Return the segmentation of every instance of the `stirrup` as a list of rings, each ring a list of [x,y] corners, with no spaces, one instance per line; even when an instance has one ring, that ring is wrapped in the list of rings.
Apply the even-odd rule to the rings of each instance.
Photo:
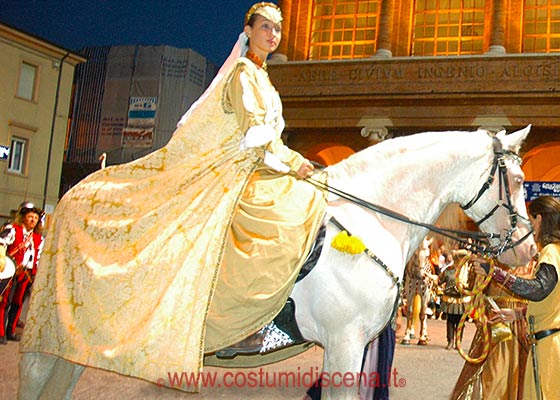
[[[263,345],[265,335],[263,331],[265,329],[262,329],[244,339],[230,346],[215,352],[216,358],[232,358],[239,354],[255,354],[259,353]]]

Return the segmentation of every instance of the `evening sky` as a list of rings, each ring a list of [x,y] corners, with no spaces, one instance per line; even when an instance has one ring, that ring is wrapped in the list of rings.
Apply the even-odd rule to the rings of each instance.
[[[0,22],[34,35],[66,49],[77,52],[84,46],[117,45],[167,45],[182,48],[191,48],[219,66],[227,57],[243,27],[243,17],[256,0],[219,0],[215,1],[191,0],[55,0],[0,0]]]

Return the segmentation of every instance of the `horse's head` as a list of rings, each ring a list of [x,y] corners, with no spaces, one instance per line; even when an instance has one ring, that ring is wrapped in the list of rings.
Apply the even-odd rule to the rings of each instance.
[[[537,249],[532,233],[532,227],[529,221],[525,203],[523,185],[524,175],[521,169],[521,160],[518,154],[520,147],[530,131],[530,125],[523,129],[508,135],[503,131],[498,133],[493,139],[493,149],[494,155],[488,178],[474,197],[466,204],[462,206],[466,214],[474,220],[482,231],[488,233],[492,252],[503,263],[514,266],[526,265],[536,253]]]

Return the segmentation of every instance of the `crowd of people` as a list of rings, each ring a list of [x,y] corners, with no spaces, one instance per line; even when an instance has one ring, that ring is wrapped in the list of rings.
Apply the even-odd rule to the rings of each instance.
[[[447,349],[457,349],[457,328],[461,317],[466,310],[466,306],[471,300],[470,296],[464,295],[460,287],[467,288],[469,284],[469,274],[472,281],[472,276],[469,259],[471,254],[468,243],[461,248],[457,246],[452,248],[443,241],[435,238],[431,238],[424,241],[429,244],[425,265],[421,271],[422,275],[416,278],[429,283],[427,292],[421,294],[427,298],[420,301],[426,303],[425,318],[445,320],[447,327]],[[421,318],[421,315],[412,315],[419,307],[415,308],[413,303],[414,298],[405,294],[403,298],[402,314],[407,316],[408,326],[412,325],[410,321],[416,317]],[[405,292],[410,283],[406,281],[414,278],[414,274],[405,273]],[[408,263],[407,268],[412,267],[412,263]]]
[[[448,250],[445,245],[432,239],[429,260],[430,268],[424,275],[432,284],[429,305],[431,318],[446,321],[447,349],[456,349],[462,340],[463,328],[458,325],[466,312],[466,320],[475,324],[476,330],[465,362],[450,396],[454,400],[511,399],[553,399],[560,390],[560,383],[553,377],[555,372],[554,365],[560,364],[560,291],[558,283],[560,264],[560,201],[554,197],[542,196],[529,203],[529,215],[540,252],[538,257],[529,264],[511,268],[499,264],[495,266],[471,253],[470,246]],[[483,277],[490,272],[493,276],[483,291],[484,307],[482,311],[469,307],[474,298],[470,294],[477,277]],[[382,349],[392,361],[395,346],[386,345]],[[375,398],[389,399],[389,392],[385,390],[383,396]],[[482,319],[478,312],[485,312],[486,318]],[[413,310],[405,304],[400,309]],[[485,354],[480,360],[475,357]]]

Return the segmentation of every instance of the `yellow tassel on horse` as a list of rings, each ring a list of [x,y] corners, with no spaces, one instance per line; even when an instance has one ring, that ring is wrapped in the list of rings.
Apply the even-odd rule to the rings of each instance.
[[[344,252],[351,254],[359,254],[365,251],[366,247],[364,243],[358,238],[354,236],[350,236],[346,231],[341,231],[334,237],[330,245],[335,249],[339,251]]]

